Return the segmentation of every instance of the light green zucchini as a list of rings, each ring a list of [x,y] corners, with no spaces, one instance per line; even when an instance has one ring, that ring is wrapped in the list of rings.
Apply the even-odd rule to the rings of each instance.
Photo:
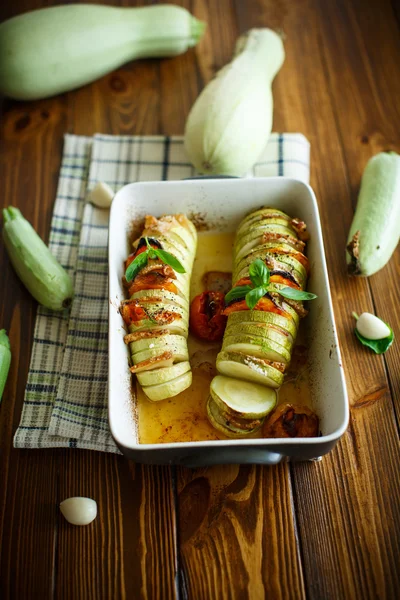
[[[164,383],[176,378],[190,370],[190,363],[187,361],[182,361],[184,362],[177,363],[170,367],[162,368],[136,374],[139,382],[142,387],[147,386],[151,386]]]
[[[210,387],[210,393],[214,400],[218,406],[220,411],[226,414],[231,414],[239,418],[252,419],[258,419],[263,417],[271,411],[275,407],[277,399],[276,391],[270,388],[246,381],[240,381],[240,386],[238,380],[233,378],[217,375],[212,381]]]
[[[28,290],[39,303],[52,310],[60,311],[70,306],[74,294],[71,279],[33,228],[17,208],[9,207],[3,210],[4,225],[3,230],[3,239],[11,262],[17,274]]]
[[[179,394],[192,385],[192,373],[190,370],[172,380],[166,382],[148,386],[141,388],[151,401],[158,401],[173,397]]]
[[[44,98],[70,90],[91,82],[127,62],[136,58],[175,56],[196,45],[206,25],[192,16],[183,8],[169,4],[136,8],[124,8],[84,4],[71,4],[36,10],[10,19],[0,24],[0,91],[13,98],[25,100]]]
[[[346,256],[349,275],[369,276],[377,272],[387,264],[399,242],[400,234],[400,156],[394,152],[381,152],[369,160],[363,174],[356,210],[349,234]]]

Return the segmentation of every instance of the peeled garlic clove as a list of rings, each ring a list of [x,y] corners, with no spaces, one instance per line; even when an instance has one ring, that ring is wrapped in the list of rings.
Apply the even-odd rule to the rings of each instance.
[[[376,340],[385,338],[390,335],[390,331],[386,324],[380,319],[374,315],[366,312],[361,314],[356,323],[356,328],[360,335],[367,339],[372,340]]]
[[[60,503],[60,509],[63,515],[68,522],[74,525],[87,525],[95,519],[97,515],[97,504],[95,500],[85,497],[71,497]]]
[[[100,208],[108,208],[110,207],[115,194],[111,187],[106,183],[102,182],[98,182],[95,186],[91,191],[89,195],[89,199],[91,203]]]

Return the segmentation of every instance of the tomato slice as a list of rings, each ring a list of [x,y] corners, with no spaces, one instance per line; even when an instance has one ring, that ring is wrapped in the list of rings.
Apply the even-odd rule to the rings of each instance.
[[[206,291],[194,298],[191,304],[190,311],[190,328],[193,334],[199,338],[210,341],[218,341],[222,339],[224,334],[227,318],[223,313],[224,307],[224,292]]]
[[[139,273],[134,280],[130,286],[128,293],[130,297],[136,292],[143,290],[161,289],[169,291],[177,294],[178,292],[177,288],[172,279],[167,277],[156,271],[153,271],[143,276]]]
[[[273,301],[268,298],[263,297],[259,300],[253,310],[272,312],[280,315],[289,317],[288,313],[276,306]],[[224,311],[224,315],[228,316],[230,314],[234,312],[239,311],[250,310],[245,300],[244,299],[231,303]]]
[[[122,313],[122,317],[124,321],[128,326],[134,323],[143,319],[147,318],[147,315],[143,308],[135,301],[131,301],[126,303],[122,305],[121,311]]]

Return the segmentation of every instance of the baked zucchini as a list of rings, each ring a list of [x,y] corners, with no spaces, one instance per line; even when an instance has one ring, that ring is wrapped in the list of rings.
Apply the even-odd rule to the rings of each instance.
[[[142,236],[133,243],[133,252],[126,261],[125,283],[129,298],[121,304],[121,313],[129,331],[124,340],[129,345],[131,357],[131,372],[135,374],[149,400],[158,401],[175,396],[191,385],[192,379],[186,338],[188,334],[190,277],[197,245],[197,235],[194,225],[183,215],[168,215],[158,219],[152,216],[146,217]]]

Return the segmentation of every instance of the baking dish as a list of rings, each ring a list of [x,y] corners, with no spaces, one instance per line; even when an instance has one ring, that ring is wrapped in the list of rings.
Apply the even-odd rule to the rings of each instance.
[[[285,459],[296,460],[316,459],[330,451],[346,430],[349,416],[347,395],[333,313],[317,202],[311,187],[300,181],[282,177],[273,178],[196,180],[136,183],[124,186],[116,195],[111,208],[109,231],[109,420],[112,436],[123,454],[137,462],[152,464],[179,464],[191,467],[227,463],[246,463],[275,464]],[[318,295],[303,326],[307,328],[309,347],[310,382],[314,408],[320,417],[322,435],[316,438],[262,439],[244,439],[154,444],[139,444],[134,406],[135,398],[127,358],[127,350],[123,340],[123,323],[118,310],[119,303],[125,297],[122,282],[124,260],[129,253],[129,236],[132,222],[150,214],[157,216],[182,212],[190,216],[195,215],[210,228],[219,232],[235,231],[242,218],[251,211],[266,205],[276,207],[305,221],[311,236],[307,251],[311,266],[311,274],[307,289]]]

